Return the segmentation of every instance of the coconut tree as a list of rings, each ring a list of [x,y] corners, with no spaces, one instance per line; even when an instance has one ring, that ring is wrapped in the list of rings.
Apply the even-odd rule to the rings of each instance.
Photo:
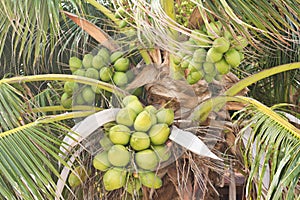
[[[206,162],[190,152],[182,153],[175,162],[159,172],[164,184],[162,188],[156,191],[143,188],[143,194],[134,193],[133,198],[139,197],[161,199],[166,199],[165,190],[174,191],[168,199],[203,198],[208,199],[208,191],[214,189],[208,175],[216,171],[222,174],[226,169],[238,170],[246,176],[246,194],[247,198],[270,199],[295,199],[299,197],[299,133],[296,100],[299,96],[299,49],[298,12],[299,2],[295,1],[271,3],[267,1],[254,2],[250,1],[189,1],[115,1],[112,5],[91,0],[83,1],[29,1],[1,2],[2,25],[1,30],[1,49],[2,76],[10,72],[17,75],[26,75],[2,79],[0,83],[1,97],[1,172],[1,198],[18,199],[88,198],[96,195],[100,198],[119,198],[129,195],[122,190],[105,191],[101,182],[103,174],[90,166],[99,139],[96,135],[77,137],[75,123],[88,116],[95,116],[97,111],[114,106],[118,107],[122,98],[132,90],[123,90],[113,84],[73,74],[69,75],[72,69],[65,71],[61,69],[69,69],[68,61],[71,56],[85,54],[96,47],[96,41],[114,51],[121,49],[126,51],[131,58],[132,67],[136,77],[127,89],[131,89],[143,86],[146,97],[139,97],[149,104],[168,106],[174,109],[178,123],[187,119],[188,123],[181,123],[181,128],[189,130],[201,137],[206,136],[208,145],[210,140],[216,141],[215,133],[222,133],[218,139],[236,152],[231,154],[220,151],[224,162]],[[194,47],[210,49],[218,35],[212,21],[217,21],[235,40],[240,36],[247,39],[249,45],[244,50],[245,58],[238,68],[231,69],[242,81],[230,84],[214,80],[196,81],[193,86],[187,86],[183,78],[194,77],[193,73],[180,69],[176,63],[178,49],[188,55]],[[61,96],[64,91],[65,82],[70,82],[93,86],[104,91],[112,92],[118,97],[106,98],[101,103],[70,107],[61,106]],[[227,104],[227,108],[235,110],[238,105],[241,110],[224,119],[222,113],[228,114],[227,110],[222,108],[228,102],[238,102],[242,104]],[[72,182],[65,182],[70,170],[79,186],[71,188]],[[104,121],[87,120],[91,126],[104,126],[105,116],[100,116]],[[236,96],[243,90],[248,86],[252,97]],[[184,43],[189,37],[207,44],[198,44]],[[213,35],[192,33],[201,27]],[[232,167],[231,162],[239,159],[243,167]],[[64,72],[69,74],[30,75],[50,72]],[[235,79],[233,74],[223,76],[223,81]],[[234,142],[227,140],[229,133],[237,138]],[[196,92],[188,93],[181,92],[187,88]],[[52,66],[47,63],[59,59]],[[182,107],[188,108],[184,115]],[[221,124],[213,124],[221,119]],[[234,125],[224,127],[234,121]],[[118,18],[112,13],[117,11]],[[135,72],[139,67],[144,70]],[[265,99],[267,93],[272,96]],[[87,183],[80,186],[81,181]],[[240,149],[242,154],[237,153]]]

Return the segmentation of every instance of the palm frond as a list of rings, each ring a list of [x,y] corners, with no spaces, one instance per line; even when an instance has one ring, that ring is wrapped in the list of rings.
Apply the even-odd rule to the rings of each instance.
[[[1,123],[0,144],[1,148],[0,155],[1,160],[0,163],[1,168],[0,172],[1,180],[0,184],[1,184],[0,196],[7,199],[17,199],[21,198],[26,199],[41,199],[45,198],[50,199],[52,198],[55,190],[55,183],[53,178],[53,174],[58,179],[58,170],[52,162],[58,158],[57,146],[62,142],[53,133],[61,134],[66,131],[53,124],[48,124],[46,127],[44,124],[34,123],[35,117],[26,111],[23,105],[22,98],[22,94],[8,84],[2,83],[0,86],[1,95],[0,100],[1,110],[0,119]]]
[[[74,0],[70,1],[58,0],[54,1],[40,0],[28,0],[22,1],[19,0],[15,1],[4,1],[0,3],[0,52],[1,74],[9,73],[18,74],[22,73],[29,74],[33,74],[55,72],[63,72],[61,63],[67,63],[70,55],[78,51],[81,53],[85,50],[93,49],[88,44],[92,42],[87,34],[80,28],[70,20],[66,19],[61,10],[65,10],[70,11],[79,15],[86,15],[87,18],[100,26],[104,26],[104,24],[109,24],[107,19],[91,5],[82,0]]]
[[[226,27],[232,31],[233,35],[238,34],[248,38],[248,40],[256,49],[271,51],[277,46],[275,49],[280,48],[285,49],[290,48],[290,42],[295,42],[294,36],[299,34],[298,28],[300,23],[297,18],[298,12],[299,2],[294,1],[270,3],[269,1],[265,0],[258,3],[256,1],[236,0],[228,2],[224,0],[213,1],[207,1],[193,0],[189,2],[196,5],[195,10],[199,10],[201,18],[194,20],[204,23],[207,28],[210,20],[217,19]],[[186,49],[189,47],[183,47],[173,33],[174,31],[181,33],[181,36],[190,36],[191,29],[178,23],[168,15],[167,11],[162,7],[167,0],[161,1],[152,1],[150,5],[147,1],[140,1],[132,3],[127,1],[130,9],[126,15],[134,19],[132,26],[136,27],[138,31],[137,33],[143,35],[143,41],[152,42],[156,45],[171,52]],[[121,0],[118,0],[115,6],[122,5]]]
[[[53,38],[59,37],[58,36],[60,28],[59,9],[59,1],[53,1],[53,2],[38,0],[40,1],[33,1],[28,0],[24,1],[5,1],[1,2],[0,7],[0,16],[2,23],[1,29],[3,29],[0,35],[1,41],[0,54],[3,55],[4,46],[6,39],[9,39],[14,56],[18,59],[22,58],[24,52],[24,48],[31,49],[29,50],[23,60],[28,62],[31,58],[31,56],[35,56],[35,61],[32,63],[36,63],[43,55],[42,49],[45,49],[45,45],[47,40],[47,32],[51,33]]]
[[[300,151],[300,130],[295,127],[273,109],[266,106],[253,99],[244,97],[238,97],[249,104],[246,108],[238,112],[239,116],[238,122],[242,122],[245,126],[240,133],[240,139],[245,140],[244,158],[245,170],[248,171],[249,176],[247,180],[246,192],[249,199],[254,190],[257,196],[256,199],[296,199],[299,194],[300,162],[300,157],[298,152]]]
[[[64,120],[85,117],[93,113],[93,111],[77,111],[54,115],[47,115],[34,103],[40,103],[44,101],[34,101],[34,99],[29,99],[20,91],[15,87],[2,80],[0,87],[0,148],[0,199],[55,199],[57,187],[56,182],[61,178],[60,173],[60,168],[56,163],[61,163],[64,167],[71,168],[63,158],[67,152],[60,149],[63,143],[63,138],[69,134],[70,130],[67,126],[60,122]],[[47,99],[48,92],[45,92],[46,98],[42,95],[38,98]],[[34,112],[35,108],[39,112],[39,116]],[[52,103],[47,101],[46,106]],[[68,136],[72,140],[72,136]],[[64,147],[68,146],[66,143]]]

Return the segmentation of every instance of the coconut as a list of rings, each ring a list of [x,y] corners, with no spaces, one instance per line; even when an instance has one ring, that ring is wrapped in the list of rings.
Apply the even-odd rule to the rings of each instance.
[[[157,110],[153,105],[149,105],[144,108],[144,109],[149,112],[152,113],[156,114]]]
[[[141,173],[140,174],[140,178],[142,185],[143,185],[149,188],[157,189],[161,187],[162,186],[162,182],[161,178],[157,176],[154,172],[143,172]]]
[[[143,111],[137,115],[137,116],[134,122],[134,127],[136,131],[139,131],[144,132],[148,131],[152,124],[151,117],[150,113],[147,111],[145,110]]]
[[[85,70],[83,69],[79,69],[75,71],[74,70],[73,75],[81,76],[85,76]]]
[[[232,43],[233,47],[238,50],[242,50],[244,48],[248,45],[248,42],[246,38],[242,36],[238,36],[235,38],[234,39]]]
[[[207,51],[203,48],[200,48],[195,51],[194,52],[193,57],[193,61],[197,63],[200,63],[205,62],[206,58]]]
[[[182,69],[184,69],[188,68],[190,62],[190,58],[188,59],[184,59],[181,63],[181,65],[180,65]]]
[[[183,57],[182,57],[178,54],[172,54],[170,55],[171,59],[175,65],[179,65],[181,62]]]
[[[131,102],[135,100],[138,100],[137,96],[133,95],[129,95],[125,97],[124,98],[122,101],[122,103],[126,106]]]
[[[208,75],[208,74],[204,76],[204,80],[208,83],[212,83],[214,79],[214,76]]]
[[[78,90],[79,86],[78,83],[74,82],[71,82],[67,81],[66,83],[65,81],[64,88],[64,92],[68,94],[68,95],[72,95],[74,92],[74,91]]]
[[[230,72],[230,68],[231,68],[229,64],[227,63],[225,59],[220,60],[219,62],[215,63],[215,67],[218,72],[223,75],[228,73]]]
[[[194,79],[193,79],[191,74],[192,73],[188,74],[187,78],[186,78],[188,83],[191,85],[192,85],[198,82],[200,80]]]
[[[134,80],[135,76],[134,72],[131,70],[129,70],[125,72],[128,80],[128,82],[132,82]]]
[[[213,48],[215,48],[215,50],[221,53],[224,53],[229,50],[230,44],[230,42],[224,37],[220,37],[216,39],[215,39],[213,43]]]
[[[125,72],[129,69],[130,61],[128,58],[124,58],[123,57],[119,58],[114,64],[114,67],[116,71]]]
[[[101,80],[106,82],[110,81],[113,75],[113,72],[111,68],[107,67],[102,67],[99,73],[99,75]]]
[[[162,162],[166,161],[171,157],[171,153],[167,146],[165,145],[159,145],[157,146],[152,146],[152,148],[157,155],[160,161]]]
[[[129,108],[130,108],[136,112],[138,114],[143,111],[144,108],[143,107],[142,103],[138,100],[134,100],[130,102],[125,106]]]
[[[118,71],[114,73],[113,78],[113,82],[118,86],[124,86],[128,83],[128,79],[126,73],[122,72],[118,72]]]
[[[93,79],[97,79],[98,81],[99,77],[99,73],[97,69],[93,68],[88,68],[85,73],[85,77],[92,78]]]
[[[223,35],[226,39],[230,41],[231,39],[232,41],[233,37],[230,31],[226,30],[223,32]]]
[[[115,17],[119,19],[121,19],[123,16],[124,18],[124,16],[126,13],[125,9],[123,7],[119,7],[116,11],[115,13]]]
[[[174,111],[171,109],[170,109],[163,108],[159,110],[156,114],[157,118],[157,122],[160,123],[166,123],[167,125],[171,125],[173,123],[174,119]]]
[[[130,108],[126,108],[126,107],[122,109],[117,113],[116,120],[116,122],[119,124],[124,124],[122,125],[128,126],[128,127],[133,125],[135,120],[137,116],[136,112]]]
[[[79,94],[76,94],[75,101],[75,105],[83,105],[85,102],[83,98],[81,93],[77,93]]]
[[[69,62],[69,66],[71,71],[73,72],[79,69],[79,67],[80,69],[82,65],[82,61],[77,57],[73,56],[74,57],[70,57]]]
[[[126,19],[122,20],[121,20],[119,24],[119,28],[121,29],[126,27],[128,23],[127,23]]]
[[[224,54],[219,52],[213,47],[209,49],[207,53],[206,60],[208,62],[213,62],[213,63],[217,62],[222,59],[223,55]]]
[[[93,68],[94,68],[98,70],[105,66],[107,64],[103,61],[103,57],[101,55],[97,55],[93,57],[92,64]]]
[[[161,145],[165,143],[167,141],[170,134],[170,129],[167,124],[163,123],[159,124],[153,125],[149,131],[149,136],[152,144],[157,145]]]
[[[140,152],[135,153],[135,161],[138,167],[147,170],[153,170],[157,167],[158,163],[158,159],[154,151],[150,149],[145,149],[147,150],[138,151]]]
[[[90,86],[86,86],[88,87],[84,87],[82,91],[82,96],[86,103],[91,104],[94,102],[95,98],[95,94],[93,90],[92,90]]]
[[[146,133],[142,132],[134,132],[131,137],[130,140],[130,145],[134,150],[138,151],[146,149],[150,146],[150,139],[148,135]]]
[[[105,135],[104,137],[99,140],[99,143],[101,147],[105,150],[109,150],[111,147],[112,146],[114,145],[111,141],[108,136]]]
[[[93,55],[91,54],[87,54],[85,55],[84,56],[82,62],[82,63],[85,69],[86,67],[86,69],[89,68],[94,67],[92,65],[93,59]]]
[[[85,170],[82,166],[79,166],[75,167],[74,171],[72,171],[68,178],[68,182],[71,187],[76,187],[80,185],[82,183],[87,179],[87,175]]]
[[[130,160],[130,152],[122,145],[113,145],[108,151],[108,159],[110,163],[114,166],[118,167],[122,167],[127,166]]]
[[[92,85],[91,88],[95,94],[100,94],[104,92],[104,90],[103,90],[99,87],[95,85]]]
[[[120,51],[117,51],[113,53],[110,55],[110,61],[112,64],[116,62],[119,58],[123,57],[124,53]]]
[[[233,67],[237,67],[240,64],[241,60],[239,53],[236,49],[232,49],[228,50],[225,54],[225,59],[228,64]]]
[[[210,22],[209,27],[208,29],[207,27],[207,32],[208,36],[210,36],[212,38],[216,38],[216,37],[221,35],[222,31],[221,32],[222,26],[222,24],[218,21],[214,22]]]
[[[191,33],[191,35],[190,39],[194,41],[197,45],[205,47],[209,46],[212,42],[204,31],[198,30],[193,30]]]
[[[110,140],[113,144],[118,144],[125,145],[129,142],[130,136],[130,130],[127,126],[120,124],[119,124],[110,128],[109,132],[109,136]]]
[[[214,63],[209,62],[205,62],[204,64],[203,62],[203,70],[206,74],[210,74],[214,72],[215,70],[215,68]]]
[[[190,62],[188,66],[188,69],[191,71],[197,71],[201,69],[202,65],[202,63],[194,62],[194,60]]]
[[[115,190],[121,188],[125,185],[126,181],[127,172],[119,168],[112,168],[105,172],[105,173],[103,177],[103,182],[105,190],[110,191]]]
[[[128,193],[132,194],[132,195],[136,193],[140,190],[142,185],[140,180],[136,178],[132,177],[134,178],[130,178],[127,183],[124,187],[124,188]]]
[[[95,168],[101,171],[107,171],[108,169],[111,165],[108,159],[108,152],[106,151],[104,151],[99,153],[94,157],[93,162],[93,164],[94,168]]]
[[[98,51],[97,56],[101,56],[102,58],[102,63],[107,64],[110,62],[110,55],[109,50],[106,49],[106,48],[102,48]]]
[[[67,109],[72,107],[72,99],[67,93],[63,93],[61,97],[61,104],[64,108],[68,108]]]

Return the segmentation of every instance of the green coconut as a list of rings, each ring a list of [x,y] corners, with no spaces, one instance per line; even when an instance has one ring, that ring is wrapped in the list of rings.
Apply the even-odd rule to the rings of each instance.
[[[116,121],[118,124],[122,124],[129,127],[133,125],[137,116],[136,112],[130,108],[125,108],[127,107],[123,108],[118,112],[116,117]]]
[[[155,152],[154,151],[150,149],[146,149],[146,150],[139,151],[135,153],[135,161],[138,167],[142,169],[149,170],[155,170],[158,164],[158,157],[157,157]]]
[[[134,132],[131,137],[130,140],[130,145],[134,150],[138,151],[146,149],[150,146],[150,139],[148,135],[149,134],[147,134],[143,132]]]
[[[207,53],[206,60],[207,62],[211,62],[213,63],[217,62],[221,60],[223,56],[223,53],[221,53],[218,51],[213,47],[209,49]]]
[[[95,57],[91,54],[88,54],[84,55],[82,62],[82,64],[86,69],[89,68],[93,67],[92,63],[93,61],[93,57]]]
[[[110,140],[113,144],[119,144],[124,145],[128,144],[130,139],[131,133],[130,134],[131,130],[126,126],[121,124],[119,124],[110,128],[109,132],[109,136]]]
[[[119,59],[115,61],[114,66],[115,70],[121,72],[126,72],[129,68],[130,62],[131,61],[127,58],[122,57],[120,58]]]
[[[134,129],[137,131],[143,132],[147,132],[151,126],[152,125],[151,116],[149,112],[145,110],[143,111],[137,115],[137,116],[134,122]]]
[[[93,160],[93,164],[94,168],[95,168],[101,171],[107,171],[111,165],[108,159],[108,152],[106,151],[102,151],[104,152],[101,152],[96,155]]]
[[[161,187],[162,187],[162,182],[161,178],[157,176],[154,172],[143,172],[138,175],[140,175],[140,179],[142,184],[143,185],[149,188],[158,189]]]
[[[213,47],[217,52],[224,53],[229,50],[230,44],[230,42],[224,37],[218,37],[220,38],[216,38],[213,42]]]
[[[105,173],[103,176],[103,184],[106,191],[112,191],[121,188],[125,185],[126,181],[127,172],[124,170],[120,168],[112,168],[105,172]]]
[[[161,124],[157,124],[153,125],[149,131],[149,135],[151,143],[155,145],[161,145],[165,143],[167,141],[170,134],[170,129],[167,124],[163,123],[159,123]]]
[[[174,111],[171,109],[165,108],[160,109],[156,114],[158,124],[159,123],[166,123],[167,125],[171,125],[173,123],[174,119]]]
[[[108,159],[111,164],[112,165],[118,167],[122,167],[127,166],[130,160],[130,152],[122,145],[120,145],[116,144],[118,145],[113,145],[108,151]]]
[[[224,56],[226,61],[230,66],[234,67],[238,67],[241,62],[241,59],[239,53],[236,49],[231,49],[227,51]]]

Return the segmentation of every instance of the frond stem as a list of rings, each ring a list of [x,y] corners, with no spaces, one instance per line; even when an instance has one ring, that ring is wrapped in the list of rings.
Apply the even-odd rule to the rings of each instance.
[[[0,138],[2,138],[10,135],[21,131],[29,128],[34,127],[41,124],[47,124],[51,123],[68,119],[72,119],[76,118],[85,117],[95,112],[93,111],[87,111],[83,112],[81,111],[79,112],[65,113],[57,115],[43,117],[35,121],[19,127],[13,129],[0,133]]]
[[[123,97],[128,94],[127,92],[115,86],[108,83],[85,77],[75,75],[57,74],[43,74],[41,75],[21,76],[14,77],[10,78],[5,78],[1,80],[0,79],[0,84],[7,83],[9,84],[14,83],[30,82],[43,81],[65,81],[76,82],[89,85],[94,86],[113,93],[121,97]]]

